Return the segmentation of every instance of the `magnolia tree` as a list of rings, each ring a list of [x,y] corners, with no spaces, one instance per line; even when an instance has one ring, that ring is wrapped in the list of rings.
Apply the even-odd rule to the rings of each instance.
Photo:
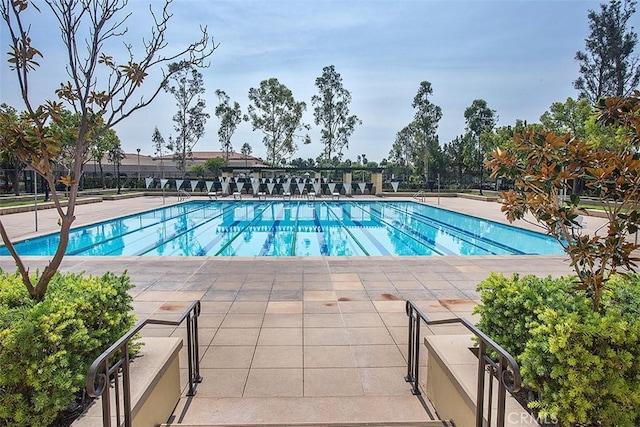
[[[514,180],[516,188],[502,194],[503,200],[502,210],[510,221],[527,218],[528,213],[535,217],[533,223],[542,227],[562,244],[580,281],[578,289],[585,291],[596,311],[600,310],[600,300],[609,276],[621,268],[633,270],[637,261],[632,252],[639,247],[631,236],[637,232],[639,223],[638,206],[640,199],[640,161],[637,154],[640,144],[640,91],[630,97],[611,97],[600,102],[598,120],[603,127],[617,127],[624,136],[624,142],[605,147],[589,144],[568,134],[562,135],[539,128],[529,129],[515,135],[508,149],[494,151],[493,159],[486,163],[492,170],[492,177],[506,177]],[[599,199],[607,218],[606,225],[596,231],[582,228],[579,219],[580,214],[580,196],[571,193],[572,181],[582,179],[587,191]]]
[[[139,47],[124,41],[127,31],[127,0],[45,0],[39,8],[35,2],[26,0],[0,0],[0,14],[9,36],[10,49],[8,55],[9,68],[15,75],[25,109],[25,119],[6,129],[0,141],[3,150],[12,152],[44,178],[52,191],[52,198],[60,218],[60,240],[55,254],[34,283],[27,268],[14,248],[6,230],[0,220],[0,234],[7,248],[13,257],[27,289],[32,297],[42,300],[50,280],[59,268],[68,244],[70,227],[75,219],[75,209],[82,164],[89,145],[113,127],[152,102],[173,75],[182,69],[175,67],[164,69],[163,65],[178,61],[185,66],[201,67],[216,48],[209,36],[206,27],[201,27],[199,38],[184,48],[171,47],[171,53],[165,54],[168,44],[166,37],[171,15],[169,10],[172,0],[166,0],[158,13],[150,9],[152,24],[149,35]],[[69,79],[51,88],[58,100],[48,100],[37,106],[30,89],[33,80],[46,81],[46,75],[38,75],[40,63],[46,60],[46,53],[38,50],[36,38],[31,35],[30,13],[36,13],[42,10],[52,15],[57,21],[66,58],[66,69]],[[63,142],[54,125],[60,121],[60,112],[65,107],[78,117],[77,127],[73,133],[74,140],[70,173],[59,180],[68,188],[68,204],[64,208],[56,191],[54,170],[60,156]],[[156,73],[158,81],[145,85],[151,73]],[[121,51],[124,46],[121,59],[114,52]],[[144,83],[145,91],[140,91]]]

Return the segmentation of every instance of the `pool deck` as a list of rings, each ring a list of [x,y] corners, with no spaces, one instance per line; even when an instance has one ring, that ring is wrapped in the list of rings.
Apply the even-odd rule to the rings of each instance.
[[[346,258],[314,257],[270,258],[190,257],[66,257],[60,270],[96,274],[127,271],[133,283],[134,310],[139,317],[173,318],[192,300],[201,299],[200,336],[201,373],[204,378],[194,398],[183,396],[174,413],[176,423],[192,424],[207,423],[323,423],[426,421],[433,419],[403,380],[406,370],[407,318],[404,312],[404,300],[411,299],[431,318],[463,317],[478,320],[470,313],[480,298],[474,288],[491,272],[561,276],[572,272],[565,256],[478,256],[472,257],[361,257]],[[163,206],[162,197],[144,197],[78,206],[76,226]],[[5,215],[0,217],[11,238],[21,239],[58,230],[57,213],[51,209],[38,212],[38,234],[33,212]],[[440,198],[440,207],[506,223],[498,203],[456,198]],[[184,336],[184,328],[150,327],[143,330],[143,336]],[[445,334],[467,333],[457,325],[428,328],[425,333]],[[47,258],[31,257],[26,259],[31,271],[44,266]],[[73,425],[88,425],[98,413],[95,404],[90,413]],[[0,268],[11,271],[15,268],[11,257],[0,257]],[[596,229],[604,222],[601,218],[587,217],[587,228]],[[424,203],[437,206],[439,200],[427,198]],[[167,197],[166,203],[175,203],[176,197]],[[181,366],[186,368],[184,349]],[[532,228],[521,221],[520,226]],[[182,383],[186,383],[185,368]]]

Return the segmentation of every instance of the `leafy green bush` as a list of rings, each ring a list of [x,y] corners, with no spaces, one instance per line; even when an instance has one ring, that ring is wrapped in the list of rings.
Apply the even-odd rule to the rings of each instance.
[[[594,311],[591,302],[583,293],[572,291],[572,281],[568,278],[555,279],[527,276],[521,279],[516,274],[510,278],[494,274],[480,284],[482,303],[476,311],[482,315],[479,327],[514,356],[520,362],[524,385],[537,393],[537,399],[529,405],[537,409],[541,418],[559,419],[562,425],[579,426],[640,426],[640,275],[617,275],[610,277],[602,296],[600,312]]]
[[[0,425],[47,425],[74,400],[75,394],[83,387],[87,372],[94,359],[134,325],[135,319],[131,313],[132,299],[127,291],[132,288],[127,274],[119,276],[109,273],[101,277],[85,276],[81,274],[56,274],[52,280],[45,298],[39,302],[30,298],[19,275],[0,272],[0,364],[2,371],[0,378]]]
[[[473,310],[482,316],[477,326],[519,361],[520,355],[524,352],[525,346],[531,335],[531,328],[538,323],[538,312],[545,307],[559,307],[568,304],[574,297],[569,295],[573,286],[573,281],[569,278],[552,279],[551,277],[542,278],[532,275],[521,277],[517,274],[507,277],[500,273],[491,273],[488,278],[481,282],[477,288],[481,295],[481,303]]]

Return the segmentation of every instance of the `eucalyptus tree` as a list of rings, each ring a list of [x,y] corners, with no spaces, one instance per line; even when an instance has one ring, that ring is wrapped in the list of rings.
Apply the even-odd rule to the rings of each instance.
[[[311,143],[308,134],[304,137],[296,133],[309,129],[309,126],[302,122],[302,115],[306,108],[306,103],[296,101],[290,89],[275,78],[261,81],[259,88],[250,88],[248,96],[252,104],[249,105],[249,117],[254,131],[260,129],[264,135],[263,140],[267,153],[267,161],[274,165],[284,164],[297,150],[296,140],[303,138],[305,144]]]
[[[393,144],[389,154],[389,158],[392,162],[407,166],[414,166],[413,161],[414,149],[415,129],[414,122],[412,122],[397,133]]]
[[[109,129],[95,138],[90,147],[91,156],[98,165],[100,173],[101,187],[106,189],[106,185],[102,162],[105,155],[112,151],[114,147],[120,145],[120,140],[116,133],[113,129]]]
[[[216,47],[211,43],[206,27],[200,27],[201,36],[185,48],[172,45],[170,52],[164,52],[168,45],[167,32],[171,16],[169,9],[172,0],[164,0],[160,13],[150,9],[152,22],[149,36],[138,46],[126,41],[128,12],[126,0],[85,0],[75,1],[49,0],[45,2],[49,15],[57,21],[57,26],[42,27],[32,16],[40,10],[29,0],[0,0],[0,16],[7,30],[8,56],[9,68],[15,73],[16,81],[26,112],[27,120],[11,130],[9,137],[2,141],[2,148],[14,152],[21,160],[34,168],[48,182],[54,204],[60,219],[60,236],[56,252],[37,278],[32,278],[22,259],[16,251],[0,220],[0,234],[8,250],[14,259],[29,294],[38,301],[44,297],[50,280],[58,270],[69,242],[69,230],[76,217],[75,209],[84,154],[96,135],[100,135],[154,101],[164,85],[178,70],[161,68],[166,64],[183,59],[190,65],[203,66]],[[55,189],[54,164],[60,152],[61,139],[47,129],[49,124],[58,120],[63,103],[80,118],[75,139],[74,161],[69,174],[60,180],[69,188],[67,205],[63,207]],[[37,48],[37,38],[30,33],[35,26],[47,40],[41,44],[52,49],[51,56],[57,58],[54,45],[55,39],[48,31],[60,31],[68,81],[61,83],[37,76],[40,67],[46,68],[45,55]],[[36,78],[43,87],[49,84],[58,101],[46,101],[38,106],[32,87]],[[145,84],[149,75],[156,71],[160,84]],[[121,58],[113,55],[124,50]],[[139,89],[144,86],[144,93]]]
[[[322,125],[320,141],[324,144],[323,156],[325,160],[331,162],[335,153],[339,162],[342,158],[343,149],[348,147],[349,138],[355,130],[356,126],[363,123],[356,115],[350,115],[349,106],[352,99],[351,93],[343,86],[341,75],[336,71],[334,65],[323,68],[321,76],[316,79],[315,84],[320,94],[312,96],[311,102],[314,107],[314,117],[316,125]]]
[[[423,173],[426,181],[430,179],[429,165],[433,160],[435,152],[439,147],[437,132],[438,123],[442,116],[442,112],[441,108],[430,101],[430,96],[434,93],[431,84],[427,81],[422,81],[412,103],[412,107],[415,109],[414,124],[417,133],[414,139],[414,160],[418,155],[422,159],[423,167]]]
[[[464,115],[466,123],[466,132],[477,147],[477,161],[480,183],[480,194],[483,194],[483,178],[484,162],[492,147],[490,134],[496,124],[497,120],[496,111],[489,108],[486,101],[482,99],[477,99],[465,110]]]
[[[161,133],[156,126],[154,129],[152,136],[152,142],[154,150],[154,153],[156,157],[160,158],[161,174],[161,178],[164,178],[164,166],[163,161],[164,157],[165,149],[169,150],[173,150],[173,146],[169,143],[168,145]]]
[[[248,120],[248,117],[242,115],[240,104],[238,102],[234,102],[232,106],[230,103],[230,97],[222,90],[218,89],[214,92],[218,98],[219,102],[215,110],[215,114],[220,120],[220,126],[218,130],[218,135],[222,150],[224,153],[224,158],[228,163],[229,157],[229,152],[233,150],[231,142],[232,137],[236,130],[238,125],[244,120]]]
[[[245,160],[245,167],[249,166],[248,165],[248,155],[249,157],[252,153],[252,148],[250,144],[246,142],[242,145],[241,150],[241,154],[244,156]]]
[[[172,140],[175,153],[175,157],[177,166],[184,176],[186,172],[187,160],[192,158],[192,149],[204,134],[206,121],[210,116],[205,112],[206,102],[201,96],[205,91],[202,75],[195,66],[186,61],[169,64],[169,69],[173,73],[164,85],[165,90],[173,95],[176,101],[177,111],[173,118],[176,135]]]
[[[637,88],[640,81],[640,62],[638,56],[633,54],[638,39],[637,34],[628,23],[635,12],[636,1],[630,0],[612,0],[607,4],[601,4],[599,12],[590,9],[588,16],[590,32],[585,41],[585,51],[578,51],[574,57],[580,63],[580,77],[574,81],[574,87],[580,91],[580,97],[586,99],[593,105],[602,97],[627,95]]]

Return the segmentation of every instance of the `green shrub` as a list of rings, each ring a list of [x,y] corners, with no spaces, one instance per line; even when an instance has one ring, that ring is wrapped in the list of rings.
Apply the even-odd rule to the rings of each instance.
[[[521,278],[517,273],[508,278],[501,274],[491,273],[488,278],[481,282],[477,287],[481,297],[481,303],[474,309],[474,313],[478,313],[482,316],[477,326],[519,361],[520,355],[524,352],[525,346],[531,335],[531,328],[537,324],[539,311],[545,307],[558,307],[569,304],[574,297],[570,295],[573,283],[570,277],[555,279],[550,277],[542,278],[530,274]]]
[[[133,287],[125,273],[119,277],[109,272],[102,277],[86,276],[82,274],[57,274],[52,280],[45,298],[40,303],[30,298],[19,275],[0,273],[0,425],[47,425],[74,400],[76,393],[83,387],[89,367],[95,358],[132,327],[136,319],[131,313],[132,299],[127,291]]]
[[[529,276],[521,278],[517,275],[507,278],[499,274],[492,274],[478,285],[483,303],[475,310],[482,315],[478,326],[514,356],[520,364],[524,385],[536,392],[537,399],[529,405],[537,409],[541,418],[560,420],[561,425],[582,426],[640,426],[640,275],[617,275],[610,277],[602,296],[600,312],[595,312],[590,301],[583,292],[575,292],[571,278],[552,279]]]
[[[539,397],[531,406],[540,409],[540,415],[556,417],[566,425],[637,426],[640,421],[640,319],[637,312],[633,313],[625,309],[626,303],[607,298],[601,306],[606,309],[601,312],[594,312],[589,301],[584,300],[584,306],[571,312],[546,308],[540,315],[540,325],[532,330],[532,335],[521,358],[524,384],[537,392]],[[640,300],[637,290],[631,305],[639,306]]]

